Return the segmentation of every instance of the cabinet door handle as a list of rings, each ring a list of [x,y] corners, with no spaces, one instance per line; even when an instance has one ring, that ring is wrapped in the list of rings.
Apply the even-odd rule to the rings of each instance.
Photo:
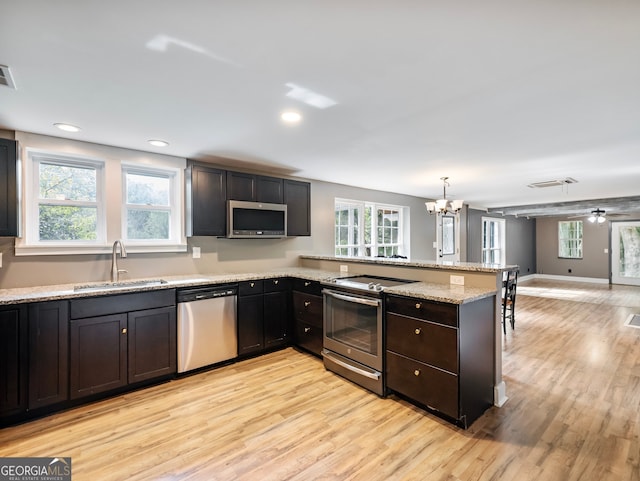
[[[251,281],[250,286],[252,289],[255,285],[255,283],[253,282],[252,283]]]
[[[414,369],[414,374],[416,377],[420,375],[420,371],[421,370],[417,369],[415,371]]]
[[[421,333],[421,328],[416,328],[415,331],[414,331],[416,335],[422,334]]]
[[[304,306],[307,307],[311,305],[311,301],[304,301]]]
[[[304,283],[305,288],[306,287],[308,287],[311,283],[312,282],[306,281]]]
[[[421,303],[419,302],[415,304],[415,308],[417,309],[421,309]]]
[[[127,332],[127,328],[122,328],[121,332],[123,333],[121,334],[126,334]]]
[[[309,333],[311,330],[311,328],[309,327],[305,327],[304,330],[305,333]]]
[[[277,279],[272,282],[276,285],[279,283],[279,279],[278,281]]]

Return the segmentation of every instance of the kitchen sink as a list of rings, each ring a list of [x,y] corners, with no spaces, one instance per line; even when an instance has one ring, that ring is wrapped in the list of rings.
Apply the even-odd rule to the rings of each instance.
[[[156,286],[168,284],[168,281],[161,279],[151,279],[149,280],[142,280],[122,281],[114,282],[94,283],[78,285],[74,286],[74,291],[79,292],[93,291],[114,290],[132,288],[141,287],[139,288]]]

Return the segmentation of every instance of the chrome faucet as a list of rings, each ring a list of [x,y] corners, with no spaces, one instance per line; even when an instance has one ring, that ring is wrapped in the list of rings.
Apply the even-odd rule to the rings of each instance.
[[[118,282],[119,278],[119,274],[127,271],[123,269],[118,269],[117,262],[117,250],[118,244],[120,247],[120,254],[121,258],[127,258],[127,253],[125,247],[121,240],[116,240],[113,245],[112,252],[111,278],[111,282]]]

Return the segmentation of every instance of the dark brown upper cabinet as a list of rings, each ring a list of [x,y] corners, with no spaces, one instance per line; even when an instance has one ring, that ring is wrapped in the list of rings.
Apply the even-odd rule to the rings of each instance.
[[[310,211],[311,207],[310,192],[310,183],[306,182],[284,179],[284,201],[287,205],[287,236],[311,236],[311,216]]]
[[[227,200],[252,201],[283,204],[283,179],[238,172],[227,171]]]
[[[185,177],[186,183],[186,236],[226,236],[226,210],[227,190],[226,171],[213,167],[195,163],[190,163],[187,168]]]
[[[0,139],[0,237],[13,237],[18,236],[18,218],[17,214],[18,210],[17,199],[17,142],[12,140],[4,139]]]
[[[186,188],[186,236],[212,236],[223,237],[227,235],[227,200],[262,202],[287,205],[287,236],[311,236],[310,205],[310,183],[306,182],[247,173],[223,170],[209,164],[189,161],[185,176]]]

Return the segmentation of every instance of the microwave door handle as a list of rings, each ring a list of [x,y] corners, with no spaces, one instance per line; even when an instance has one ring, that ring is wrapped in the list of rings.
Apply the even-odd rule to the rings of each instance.
[[[380,305],[380,300],[349,296],[347,295],[337,293],[333,291],[325,290],[323,292],[330,296],[347,302],[351,302],[377,307]]]

